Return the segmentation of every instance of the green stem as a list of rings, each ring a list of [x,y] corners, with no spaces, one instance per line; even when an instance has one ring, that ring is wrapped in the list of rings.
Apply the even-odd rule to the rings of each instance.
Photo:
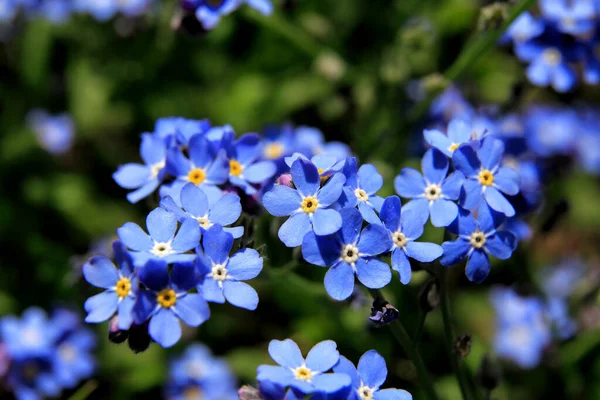
[[[438,400],[438,397],[429,374],[421,357],[414,343],[411,339],[408,333],[402,324],[400,320],[394,320],[389,326],[394,337],[401,346],[406,354],[412,361],[416,369],[420,385],[426,396],[430,400]],[[384,298],[380,290],[376,289],[370,289],[370,292],[373,298]]]
[[[426,318],[428,313],[424,311],[421,311],[420,317],[417,328],[414,335],[414,339],[413,340],[416,346],[418,347],[422,333]]]
[[[68,400],[84,400],[88,398],[91,394],[98,386],[98,382],[94,380],[89,380],[83,385],[71,396],[70,396]]]

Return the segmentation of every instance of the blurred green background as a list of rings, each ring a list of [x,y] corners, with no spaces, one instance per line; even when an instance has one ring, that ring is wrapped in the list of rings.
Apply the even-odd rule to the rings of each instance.
[[[153,130],[155,119],[167,116],[210,119],[215,125],[231,124],[238,133],[259,131],[267,124],[289,122],[321,128],[327,139],[347,142],[362,162],[376,163],[386,182],[382,195],[393,194],[393,178],[403,166],[418,165],[418,138],[424,125],[415,116],[418,108],[409,88],[427,91],[437,74],[446,70],[478,31],[477,24],[481,2],[474,0],[276,0],[276,15],[267,19],[246,8],[224,18],[214,31],[194,36],[170,27],[177,2],[164,2],[157,15],[102,23],[81,15],[62,25],[52,25],[40,19],[17,24],[11,38],[0,45],[0,314],[17,313],[34,304],[49,309],[62,304],[82,311],[83,300],[96,292],[81,279],[80,267],[92,243],[114,235],[115,229],[130,220],[142,224],[146,213],[157,205],[156,197],[132,206],[110,176],[120,163],[137,162],[140,133]],[[262,302],[255,313],[224,305],[212,305],[212,318],[169,351],[153,346],[145,353],[134,355],[124,346],[111,345],[106,339],[106,323],[94,328],[98,331],[99,386],[92,397],[116,399],[158,397],[166,375],[168,356],[179,353],[192,340],[200,340],[228,359],[241,382],[253,383],[257,365],[270,362],[266,347],[269,340],[293,337],[305,351],[320,340],[335,339],[342,354],[355,361],[371,347],[385,355],[391,372],[387,385],[407,389],[419,398],[414,369],[386,329],[368,328],[369,297],[351,306],[328,299],[321,282],[325,271],[301,265],[292,272],[282,267],[299,257],[274,239],[275,224],[270,220],[261,222],[254,242],[267,245],[268,266],[255,283]],[[475,372],[494,335],[494,316],[487,299],[492,283],[530,282],[536,269],[571,251],[565,244],[576,241],[582,253],[597,258],[600,186],[597,181],[583,174],[552,183],[548,204],[567,199],[573,206],[549,237],[536,237],[531,244],[524,244],[510,261],[497,265],[484,286],[468,284],[462,266],[452,269],[452,307],[458,333],[472,333],[474,341],[467,363]],[[547,367],[525,372],[509,367],[494,399],[600,398],[600,331],[591,331],[555,349]],[[563,96],[527,85],[521,64],[505,49],[495,47],[467,67],[458,83],[474,105],[494,104],[505,110],[514,110],[536,101],[569,103],[582,98],[598,99],[594,88]],[[24,121],[28,111],[37,107],[71,114],[76,124],[75,145],[66,155],[56,157],[43,151]],[[445,351],[440,313],[436,310],[428,316],[420,349],[444,399],[457,399],[461,397]],[[403,322],[413,332],[420,317],[416,295],[427,274],[421,270],[406,289],[395,280],[384,291],[400,311]],[[441,242],[441,230],[428,229],[428,239]]]

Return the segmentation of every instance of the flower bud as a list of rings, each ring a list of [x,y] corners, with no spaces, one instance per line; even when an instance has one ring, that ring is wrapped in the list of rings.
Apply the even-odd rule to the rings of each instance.
[[[288,173],[280,175],[277,181],[277,184],[283,185],[292,188],[293,186],[291,174]]]
[[[494,3],[489,5],[482,8],[479,17],[478,26],[479,30],[485,31],[488,30],[495,30],[500,28],[508,16],[506,4],[498,3]]]
[[[129,335],[128,342],[129,347],[135,354],[145,351],[149,347],[151,340],[148,331],[148,325],[149,324],[145,323],[141,325],[132,325],[129,331]]]
[[[419,295],[419,299],[420,305],[422,310],[426,313],[433,311],[440,304],[439,283],[436,278],[435,280],[434,278],[427,281],[421,288]]]
[[[469,354],[471,349],[472,339],[470,334],[462,334],[455,339],[453,344],[455,352],[459,359],[465,359]]]
[[[248,385],[244,385],[238,390],[238,394],[239,400],[261,400],[262,398],[260,395],[259,391],[253,387]]]
[[[377,297],[373,302],[371,310],[371,314],[369,318],[375,326],[383,326],[388,324],[395,320],[399,318],[399,311],[393,306],[388,302],[384,300],[379,297]]]
[[[120,330],[118,327],[118,316],[115,316],[110,320],[108,338],[110,342],[117,344],[123,343],[127,339],[129,335],[129,331],[125,330]]]

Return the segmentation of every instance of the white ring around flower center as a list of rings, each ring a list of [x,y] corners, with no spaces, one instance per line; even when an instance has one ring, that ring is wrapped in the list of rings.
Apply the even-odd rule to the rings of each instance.
[[[373,400],[374,396],[373,395],[373,390],[369,387],[363,384],[357,389],[357,393],[360,399],[361,400]]]
[[[481,248],[485,245],[486,239],[485,234],[479,230],[477,230],[471,234],[470,239],[470,244],[475,248]]]
[[[403,233],[399,231],[392,233],[392,238],[395,246],[399,248],[403,248],[405,247],[407,243],[407,239]]]
[[[304,365],[292,370],[293,373],[295,378],[302,381],[310,382],[312,378],[315,374],[315,372],[311,371],[309,368]]]
[[[358,200],[358,201],[363,202],[367,202],[369,199],[369,197],[367,193],[362,189],[358,188],[356,189],[355,189],[354,193]]]
[[[155,164],[151,165],[150,169],[151,169],[150,179],[153,179],[157,177],[159,173],[165,166],[165,161],[162,161]]]
[[[426,186],[424,193],[426,199],[430,201],[435,201],[442,197],[442,190],[440,185],[438,184],[430,184]]]
[[[207,229],[211,227],[212,225],[207,216],[206,215],[202,217],[197,217],[196,219],[201,227],[204,229]]]
[[[222,282],[227,279],[228,273],[228,272],[225,266],[220,264],[213,264],[211,272],[211,276],[215,281]]]
[[[171,246],[171,242],[167,242],[155,242],[153,247],[151,251],[150,252],[155,255],[161,257],[165,257],[173,253],[174,252]]]
[[[353,264],[354,263],[358,260],[359,256],[359,250],[356,246],[351,244],[348,244],[343,247],[341,255],[341,259],[345,262],[349,264]]]
[[[545,49],[542,54],[542,58],[547,64],[551,66],[555,66],[561,63],[562,59],[562,55],[558,49],[553,47],[552,47]]]

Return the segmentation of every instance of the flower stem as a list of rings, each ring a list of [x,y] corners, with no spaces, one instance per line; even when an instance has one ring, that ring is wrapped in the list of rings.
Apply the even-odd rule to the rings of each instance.
[[[414,343],[400,320],[395,320],[389,325],[394,337],[401,346],[406,354],[412,361],[416,369],[421,388],[425,393],[427,399],[432,400],[438,400],[438,397],[429,374],[421,357]],[[369,289],[370,293],[374,299],[378,297],[385,298],[379,289]]]
[[[98,386],[98,382],[95,380],[89,380],[76,391],[68,400],[84,400],[88,398],[91,394]]]
[[[424,311],[421,311],[419,322],[417,328],[413,337],[414,338],[413,340],[416,346],[418,347],[425,322],[428,313]]]

